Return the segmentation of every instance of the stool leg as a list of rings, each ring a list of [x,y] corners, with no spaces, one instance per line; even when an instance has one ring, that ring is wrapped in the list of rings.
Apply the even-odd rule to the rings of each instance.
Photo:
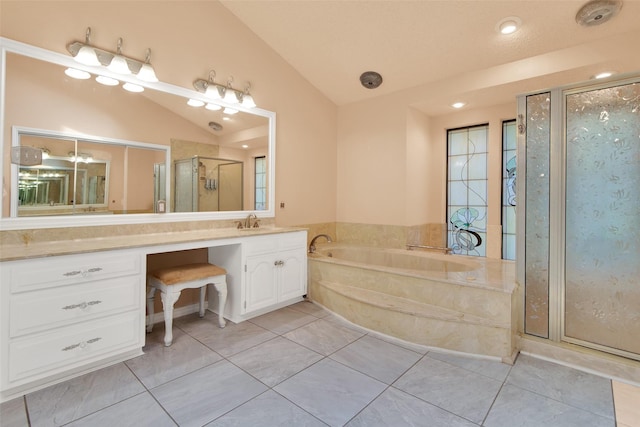
[[[200,288],[199,305],[199,317],[204,317],[205,313],[205,307],[204,302],[205,304],[205,299],[206,285],[204,285]]]
[[[147,296],[147,309],[149,320],[146,330],[147,333],[151,333],[154,325],[154,299],[156,288],[150,286]]]
[[[214,285],[218,295],[218,319],[220,328],[224,328],[226,325],[223,315],[226,302],[227,294],[227,288],[226,279],[224,279],[219,283],[214,283]]]
[[[171,345],[173,337],[172,330],[173,310],[175,302],[177,301],[180,295],[180,291],[176,292],[168,293],[162,292],[161,295],[163,305],[165,325],[165,332],[164,343],[167,347]]]

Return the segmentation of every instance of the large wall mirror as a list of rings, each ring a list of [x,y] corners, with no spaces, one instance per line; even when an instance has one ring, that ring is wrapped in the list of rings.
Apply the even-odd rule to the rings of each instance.
[[[4,229],[81,226],[97,224],[134,223],[241,218],[251,212],[260,217],[272,217],[274,213],[275,113],[260,109],[250,109],[234,106],[238,113],[232,115],[186,104],[189,99],[208,101],[202,93],[164,83],[135,83],[144,87],[144,91],[136,93],[123,90],[123,83],[136,81],[134,77],[122,77],[103,69],[77,64],[71,57],[10,40],[1,38],[3,96],[1,108],[3,193],[1,222]],[[11,148],[22,147],[40,150],[42,161],[34,166],[11,162]],[[76,79],[64,74],[68,66],[90,72],[89,79]],[[121,82],[111,87],[95,81],[98,75],[116,78]]]

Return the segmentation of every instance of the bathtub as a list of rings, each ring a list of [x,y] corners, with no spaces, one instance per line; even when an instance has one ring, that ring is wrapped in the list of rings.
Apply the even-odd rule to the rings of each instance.
[[[315,253],[308,256],[309,276],[308,298],[351,322],[373,331],[422,346],[498,358],[507,363],[512,363],[517,353],[516,340],[521,303],[515,278],[515,263],[508,261],[396,249],[376,248],[334,243],[319,245]]]

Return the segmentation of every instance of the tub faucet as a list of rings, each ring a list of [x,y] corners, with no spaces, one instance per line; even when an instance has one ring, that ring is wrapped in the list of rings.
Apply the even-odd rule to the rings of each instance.
[[[315,243],[318,238],[322,237],[326,238],[327,242],[331,244],[332,240],[330,236],[326,234],[318,234],[320,235],[316,235],[311,241],[309,247],[309,253],[315,253],[316,247],[315,248]]]

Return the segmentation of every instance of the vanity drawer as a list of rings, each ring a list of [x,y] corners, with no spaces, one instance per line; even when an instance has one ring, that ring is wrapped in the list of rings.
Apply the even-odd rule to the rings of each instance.
[[[142,348],[142,316],[136,311],[62,328],[57,330],[24,338],[12,339],[9,345],[9,382],[14,382],[42,374],[51,375],[55,373],[91,362],[91,359],[99,360],[104,357],[122,352],[126,348]]]
[[[279,243],[279,250],[283,250],[294,249],[302,248],[306,253],[306,249],[307,237],[306,232],[292,232],[290,233],[284,233],[280,234],[278,239]]]
[[[141,269],[141,256],[137,253],[120,252],[99,252],[95,253],[16,261],[3,264],[3,283],[10,283],[12,292],[20,292],[92,281],[140,273]]]
[[[31,292],[25,292],[13,295],[10,301],[10,336],[14,337],[66,325],[71,323],[90,320],[99,317],[125,311],[139,309],[141,305],[141,291],[144,287],[139,275],[135,275],[62,287],[63,288],[47,289]]]
[[[265,253],[269,253],[277,251],[278,246],[278,242],[276,237],[272,236],[260,236],[258,237],[253,237],[250,239],[246,239],[245,247],[245,251],[247,255],[252,255]]]

